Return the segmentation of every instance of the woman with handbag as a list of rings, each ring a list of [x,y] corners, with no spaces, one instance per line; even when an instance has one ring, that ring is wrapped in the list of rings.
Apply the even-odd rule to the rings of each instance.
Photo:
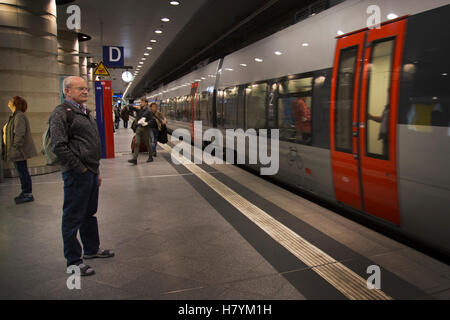
[[[27,103],[25,99],[15,96],[9,101],[8,106],[12,113],[7,123],[3,128],[3,137],[2,142],[4,145],[2,158],[9,162],[13,162],[16,169],[19,175],[22,189],[22,193],[17,197],[15,199],[16,204],[18,204],[35,201],[32,192],[32,183],[27,164],[27,160],[38,155],[33,141],[29,122],[25,114],[27,110]]]

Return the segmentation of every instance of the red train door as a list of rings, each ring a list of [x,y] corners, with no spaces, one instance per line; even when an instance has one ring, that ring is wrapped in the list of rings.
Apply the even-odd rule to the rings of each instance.
[[[398,200],[397,165],[397,132],[398,96],[404,38],[406,27],[406,18],[383,24],[379,29],[366,30],[338,39],[333,77],[331,107],[331,147],[334,187],[338,201],[398,225],[400,224]]]

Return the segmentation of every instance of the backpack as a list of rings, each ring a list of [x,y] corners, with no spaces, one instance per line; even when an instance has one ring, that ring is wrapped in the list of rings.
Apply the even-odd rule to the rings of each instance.
[[[48,123],[47,122],[47,127],[43,135],[43,143],[42,147],[41,152],[44,156],[46,160],[46,165],[50,166],[54,166],[59,164],[58,158],[54,153],[51,148],[50,124],[50,119]],[[70,128],[74,120],[74,115],[72,109],[68,108],[64,108],[66,109],[67,117],[67,121],[69,129],[69,133],[70,132]]]

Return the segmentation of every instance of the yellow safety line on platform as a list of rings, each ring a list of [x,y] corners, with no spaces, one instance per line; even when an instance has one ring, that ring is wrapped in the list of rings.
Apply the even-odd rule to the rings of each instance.
[[[185,158],[177,155],[173,155],[179,162],[209,186],[217,193],[259,227],[271,237],[299,259],[305,264],[349,299],[354,300],[391,300],[392,298],[380,290],[376,289],[371,290],[367,286],[367,281],[351,270],[324,252],[307,241],[296,233],[250,202],[192,162]],[[169,145],[159,145],[170,153],[172,149]]]

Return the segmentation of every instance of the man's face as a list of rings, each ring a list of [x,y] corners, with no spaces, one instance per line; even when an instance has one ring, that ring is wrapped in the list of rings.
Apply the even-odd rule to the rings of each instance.
[[[156,104],[152,104],[151,109],[154,114],[157,110],[157,105]]]
[[[87,86],[87,82],[84,79],[80,78],[75,78],[72,82],[71,86],[65,90],[66,99],[67,98],[79,104],[83,104],[87,102],[88,100],[88,96],[89,90]]]
[[[146,106],[147,102],[145,101],[140,101],[140,107],[143,108]]]

